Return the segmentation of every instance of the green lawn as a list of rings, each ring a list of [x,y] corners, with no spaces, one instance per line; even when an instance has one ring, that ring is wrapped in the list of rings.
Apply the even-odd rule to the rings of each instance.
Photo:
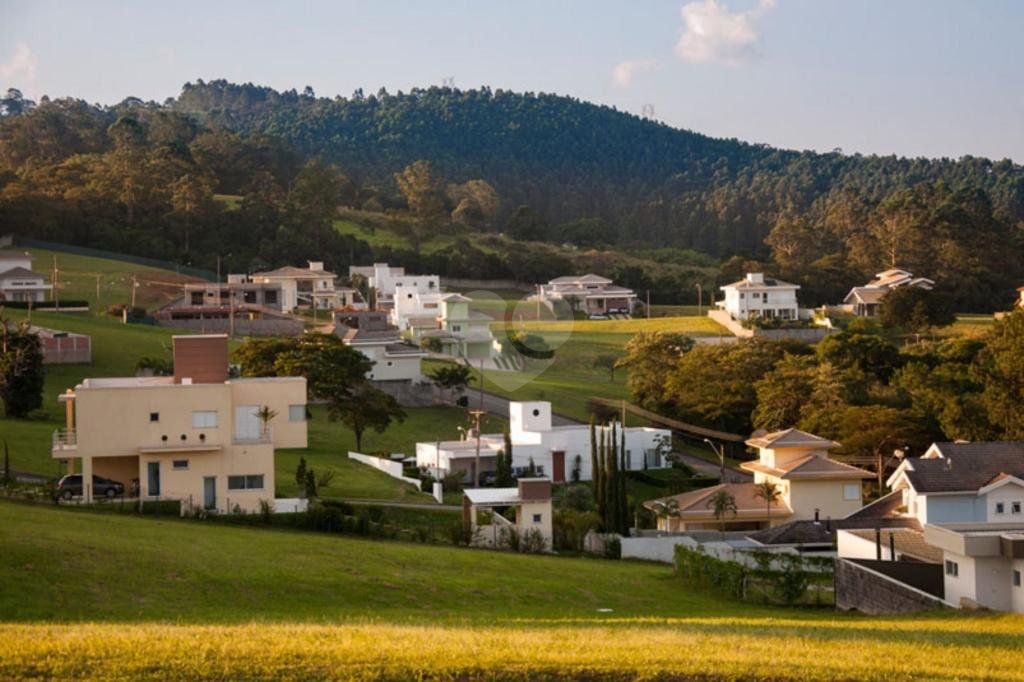
[[[181,284],[200,280],[168,270],[139,265],[128,262],[32,248],[27,248],[33,259],[33,269],[47,276],[47,281],[52,281],[54,262],[56,256],[59,273],[58,293],[61,300],[88,300],[94,315],[113,304],[126,304],[130,302],[134,275],[138,285],[136,289],[136,305],[150,309],[164,305],[181,295]],[[97,277],[99,281],[99,294],[97,297]]]
[[[308,466],[319,472],[329,470],[335,474],[329,486],[320,490],[322,497],[349,499],[365,499],[428,502],[432,499],[429,495],[415,491],[411,486],[347,457],[347,452],[356,450],[354,433],[339,422],[329,422],[324,406],[315,405],[310,408],[313,418],[309,423],[309,449],[278,450],[276,457],[277,496],[293,496],[298,490],[294,475],[300,458],[305,457]],[[383,453],[403,453],[409,456],[415,456],[415,442],[457,439],[460,435],[456,427],[468,425],[465,409],[452,407],[406,408],[407,418],[403,423],[394,423],[382,435],[372,431],[364,434],[363,451],[368,454]],[[482,424],[485,431],[501,432],[506,428],[507,420],[487,416]]]
[[[1024,617],[1009,615],[947,612],[876,618],[817,609],[789,609],[719,600],[692,589],[662,564],[533,556],[166,519],[143,518],[0,502],[0,678],[7,679],[641,679],[1018,679],[1024,660],[1020,639]]]

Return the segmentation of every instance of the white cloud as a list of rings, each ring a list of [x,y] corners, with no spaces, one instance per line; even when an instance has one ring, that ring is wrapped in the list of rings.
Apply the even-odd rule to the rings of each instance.
[[[23,87],[30,85],[34,82],[36,75],[37,59],[26,43],[17,43],[13,57],[7,61],[0,63],[0,78],[4,85],[12,87],[18,86]]]
[[[683,23],[680,37],[675,49],[678,56],[688,61],[700,63],[715,62],[738,64],[753,56],[760,37],[758,22],[762,15],[775,6],[775,0],[761,0],[756,8],[742,12],[734,12],[716,0],[699,0],[682,6],[681,14]]]
[[[623,88],[628,87],[632,84],[634,76],[639,73],[655,69],[658,65],[658,61],[654,59],[640,59],[638,60],[626,60],[617,65],[612,71],[612,81],[615,86]]]

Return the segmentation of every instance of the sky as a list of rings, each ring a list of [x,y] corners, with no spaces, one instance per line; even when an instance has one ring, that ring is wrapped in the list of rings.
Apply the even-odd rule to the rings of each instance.
[[[319,96],[442,85],[450,78],[458,88],[481,87],[562,94],[652,117],[679,128],[786,148],[935,157],[983,156],[1024,162],[1024,0],[973,0],[565,0],[382,0],[317,2],[205,1],[0,0],[0,88],[18,87],[30,98],[68,96],[109,104],[131,96],[160,101],[177,94],[184,82],[222,78],[285,89],[312,86]]]

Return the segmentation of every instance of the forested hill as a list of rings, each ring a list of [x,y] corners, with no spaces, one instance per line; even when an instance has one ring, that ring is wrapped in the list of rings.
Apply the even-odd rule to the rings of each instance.
[[[717,255],[765,252],[764,240],[783,211],[824,214],[829,199],[856,197],[854,209],[866,210],[895,191],[939,179],[954,189],[983,189],[990,198],[996,217],[1013,224],[1024,218],[1024,168],[1009,162],[974,158],[933,160],[785,151],[731,140],[718,140],[568,97],[485,89],[462,91],[439,87],[396,94],[380,93],[331,99],[249,85],[202,81],[188,84],[170,106],[239,131],[267,133],[310,155],[323,155],[357,178],[380,182],[416,159],[430,159],[443,176],[457,182],[480,177],[495,186],[508,208],[524,203],[541,212],[550,224],[582,217],[598,217],[613,225],[620,243],[660,243],[686,247]]]
[[[567,97],[480,90],[431,89],[327,99],[312,94],[216,81],[186,84],[180,95],[161,104],[130,98],[109,107],[67,98],[30,102],[14,89],[0,97],[0,235],[7,232],[213,267],[217,254],[225,254],[229,267],[248,269],[302,262],[315,252],[334,269],[374,259],[449,276],[514,278],[540,282],[571,269],[565,254],[595,253],[581,268],[597,270],[635,288],[655,290],[655,298],[674,302],[692,298],[698,273],[691,267],[716,256],[724,280],[755,268],[800,284],[805,305],[834,302],[874,273],[896,266],[937,281],[942,299],[962,312],[1001,309],[1011,304],[1024,272],[1024,168],[1009,161],[908,159],[789,151],[701,135]],[[336,223],[344,214],[367,228],[401,232],[404,248],[338,230]],[[647,264],[617,272],[613,256],[634,255]],[[419,248],[441,234],[458,242],[458,248]]]

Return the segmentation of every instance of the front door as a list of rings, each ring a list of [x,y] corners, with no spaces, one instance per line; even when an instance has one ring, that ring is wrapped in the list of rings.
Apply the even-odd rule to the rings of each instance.
[[[204,509],[216,509],[216,477],[208,476],[203,478],[204,500]]]
[[[552,454],[552,481],[556,483],[560,483],[565,481],[565,453],[562,451],[554,451]]]
[[[161,493],[160,478],[160,466],[159,462],[147,462],[148,486],[148,495],[151,497],[159,497]]]
[[[235,407],[235,422],[234,426],[235,434],[235,440],[244,442],[247,441],[258,441],[261,434],[261,423],[258,415],[259,409],[259,405],[243,405]]]

